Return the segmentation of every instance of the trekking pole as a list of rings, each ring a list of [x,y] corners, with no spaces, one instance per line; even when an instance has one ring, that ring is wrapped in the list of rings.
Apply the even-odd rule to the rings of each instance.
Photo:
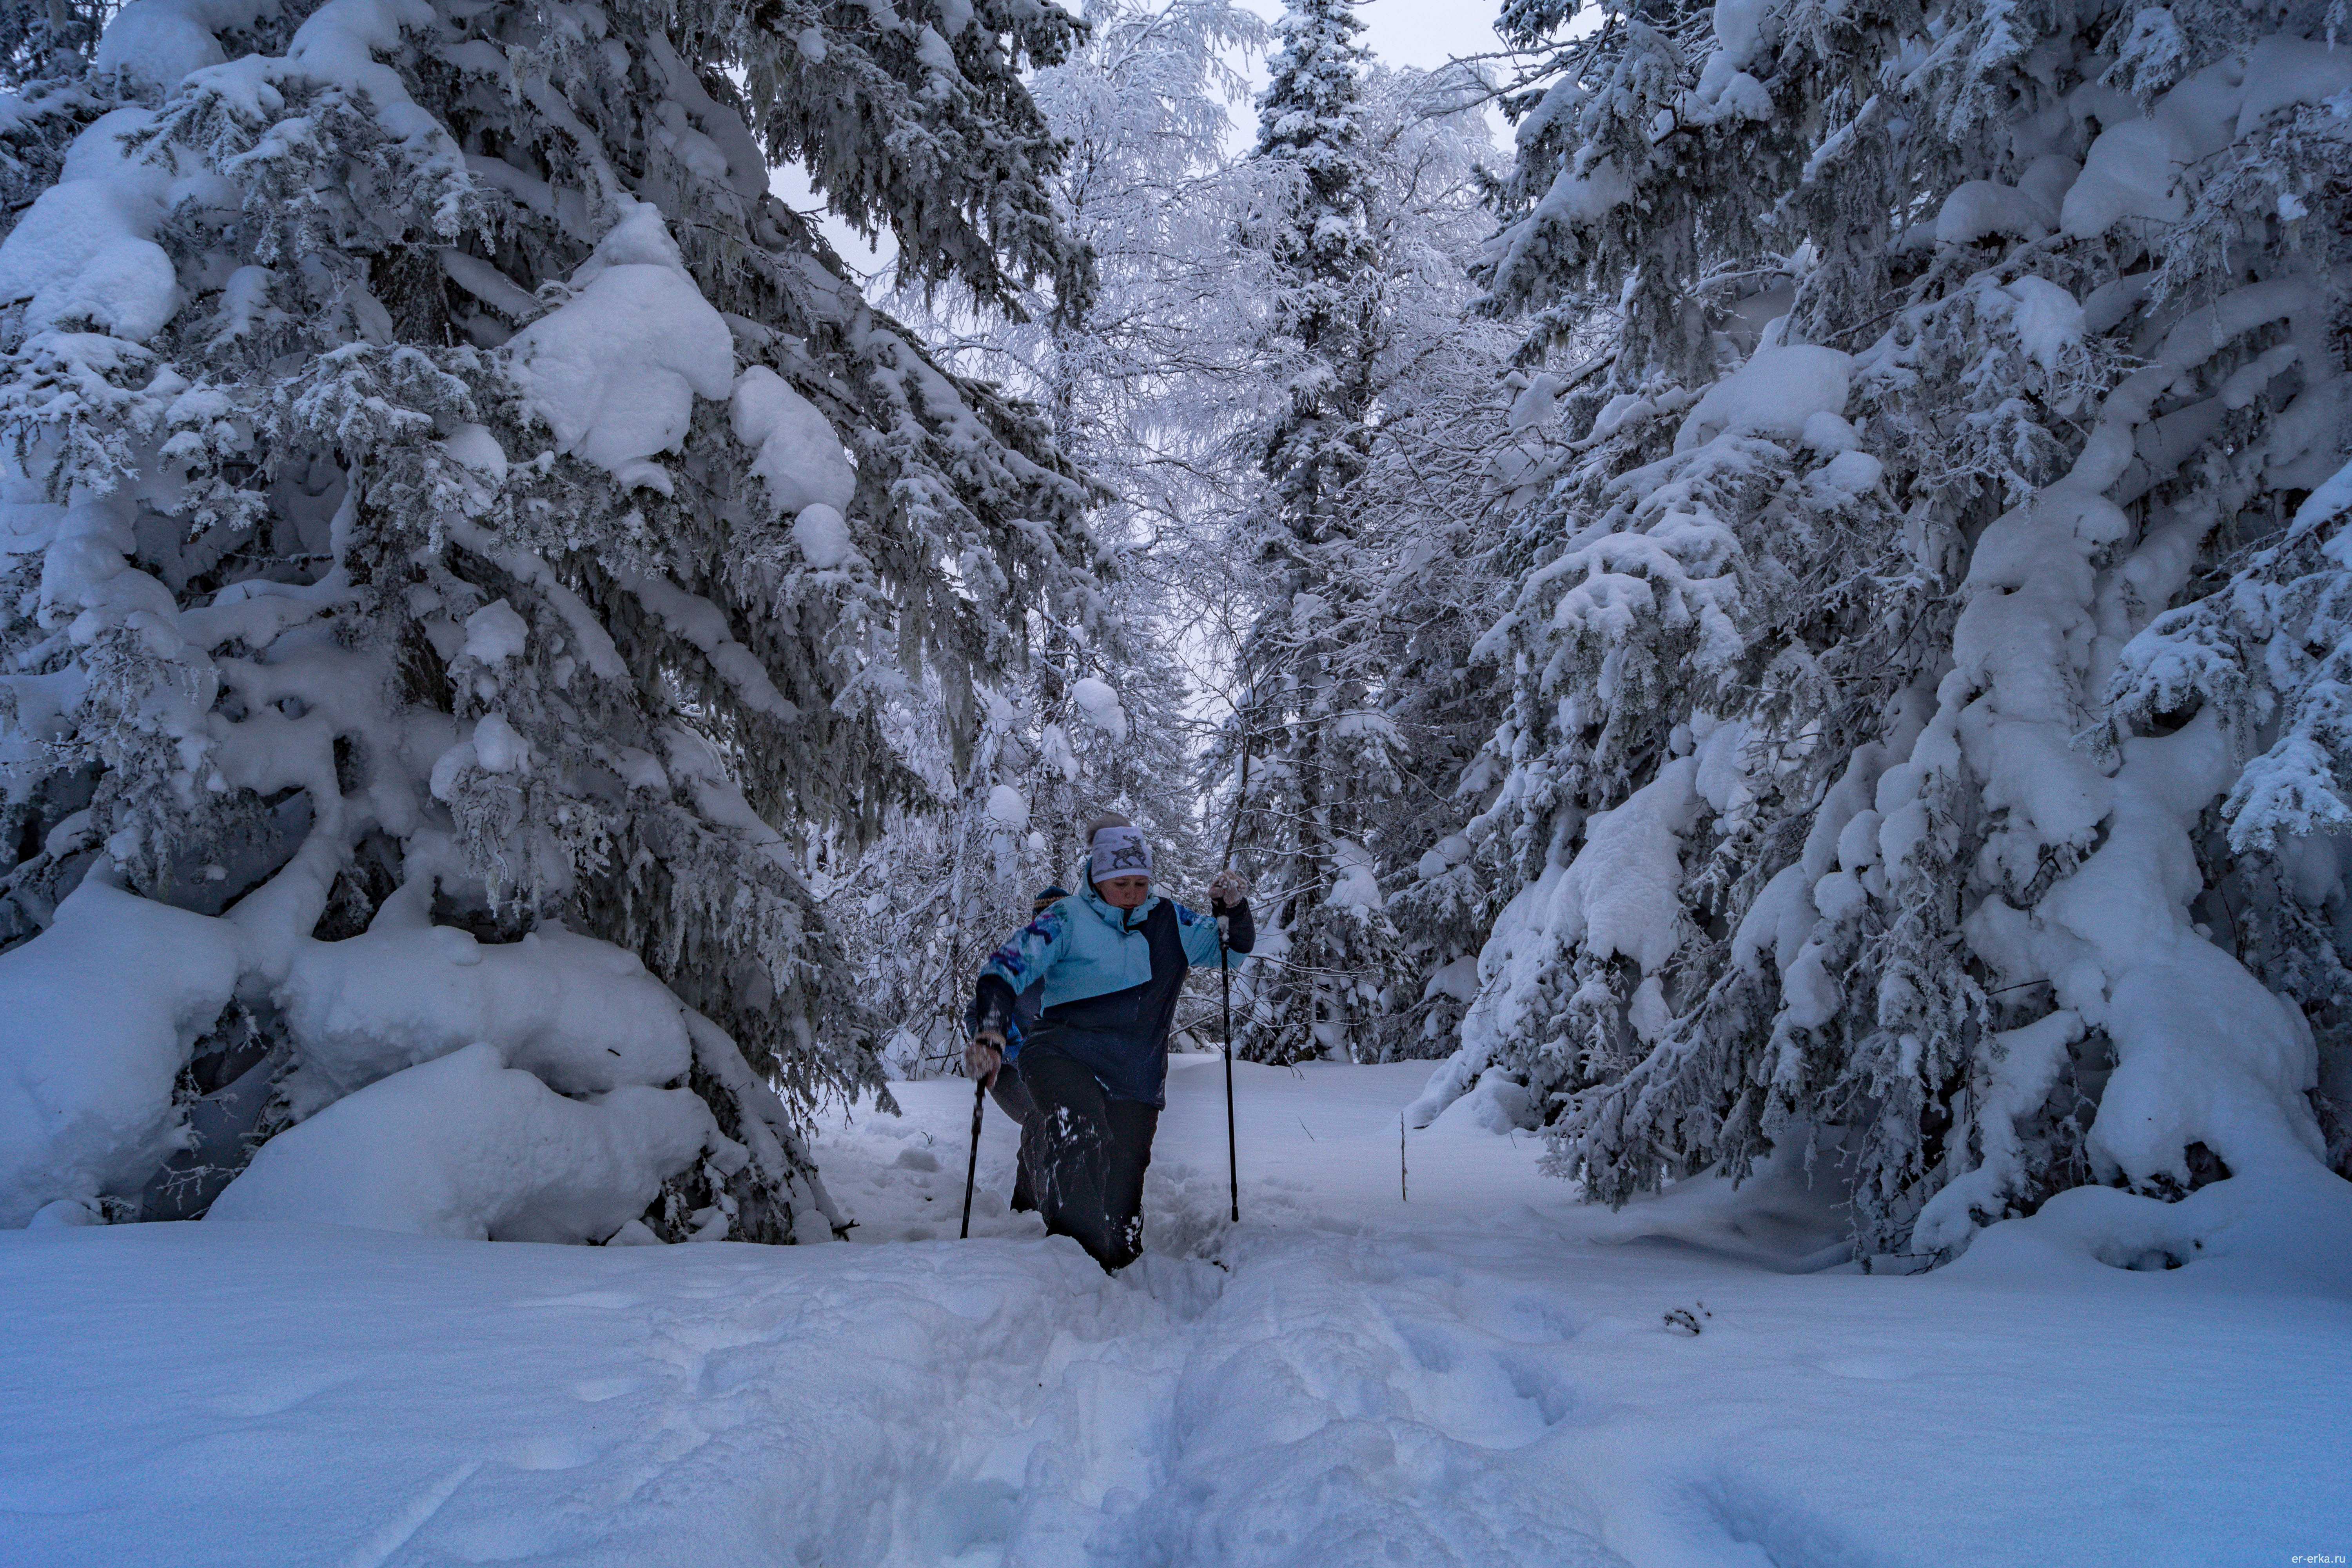
[[[1231,1221],[1237,1224],[1239,1219],[1238,1193],[1237,1141],[1234,1100],[1230,984],[1230,959],[1225,947],[1226,916],[1218,916],[1221,986],[1223,1005],[1225,1098],[1228,1114],[1229,1174]]]
[[[1216,921],[1219,943],[1221,988],[1223,1012],[1225,1093],[1228,1120],[1230,1221],[1235,1224],[1239,1222],[1237,1145],[1237,1128],[1234,1103],[1234,1043],[1230,987],[1230,957],[1225,945],[1229,916],[1218,915]],[[1244,722],[1239,787],[1221,870],[1230,868],[1241,816],[1246,796],[1250,734]]]
[[[975,1181],[978,1152],[986,1093],[985,1079],[976,1079],[974,1103],[971,1120],[970,1152],[968,1162],[966,1192],[963,1202],[961,1227],[959,1239],[968,1239]]]

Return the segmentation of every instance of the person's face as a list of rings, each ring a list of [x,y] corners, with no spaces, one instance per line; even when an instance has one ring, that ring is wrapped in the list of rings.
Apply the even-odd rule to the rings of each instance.
[[[1096,883],[1097,890],[1105,902],[1114,908],[1128,911],[1140,907],[1149,896],[1150,878],[1144,875],[1124,875]]]

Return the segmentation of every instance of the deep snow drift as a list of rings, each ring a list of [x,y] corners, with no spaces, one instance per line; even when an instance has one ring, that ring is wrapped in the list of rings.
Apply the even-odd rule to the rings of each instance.
[[[1004,1205],[1012,1131],[991,1109],[972,1242],[954,1241],[971,1100],[960,1079],[898,1086],[903,1118],[862,1109],[816,1146],[858,1246],[563,1248],[256,1224],[154,1225],[0,1234],[0,1527],[11,1565],[400,1564],[1286,1564],[1668,1565],[2266,1564],[2351,1549],[2352,1310],[2325,1285],[2250,1279],[2226,1262],[2139,1273],[2021,1240],[1921,1278],[1780,1271],[1835,1243],[1838,1219],[1799,1185],[1682,1188],[1613,1215],[1535,1173],[1538,1145],[1475,1096],[1406,1141],[1408,1202],[1399,1194],[1398,1123],[1428,1068],[1240,1068],[1245,1224],[1225,1226],[1221,1070],[1212,1057],[1178,1057],[1149,1200],[1152,1257],[1116,1280]]]

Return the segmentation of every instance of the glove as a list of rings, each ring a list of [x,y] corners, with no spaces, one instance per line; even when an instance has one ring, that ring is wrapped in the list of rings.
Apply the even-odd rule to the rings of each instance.
[[[983,1085],[991,1083],[1003,1063],[1004,1037],[984,1028],[968,1043],[965,1053],[965,1065],[971,1077]]]
[[[1249,889],[1247,879],[1239,870],[1229,868],[1219,873],[1210,885],[1208,891],[1213,911],[1231,908],[1245,901]]]

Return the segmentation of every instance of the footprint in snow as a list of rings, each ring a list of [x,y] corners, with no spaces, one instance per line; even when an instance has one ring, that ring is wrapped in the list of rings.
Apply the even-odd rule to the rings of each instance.
[[[1393,1332],[1423,1375],[1411,1381],[1407,1394],[1419,1419],[1457,1440],[1492,1449],[1513,1449],[1535,1441],[1569,1415],[1575,1401],[1570,1384],[1524,1352],[1490,1350],[1486,1334],[1426,1321],[1407,1320],[1392,1322]]]

